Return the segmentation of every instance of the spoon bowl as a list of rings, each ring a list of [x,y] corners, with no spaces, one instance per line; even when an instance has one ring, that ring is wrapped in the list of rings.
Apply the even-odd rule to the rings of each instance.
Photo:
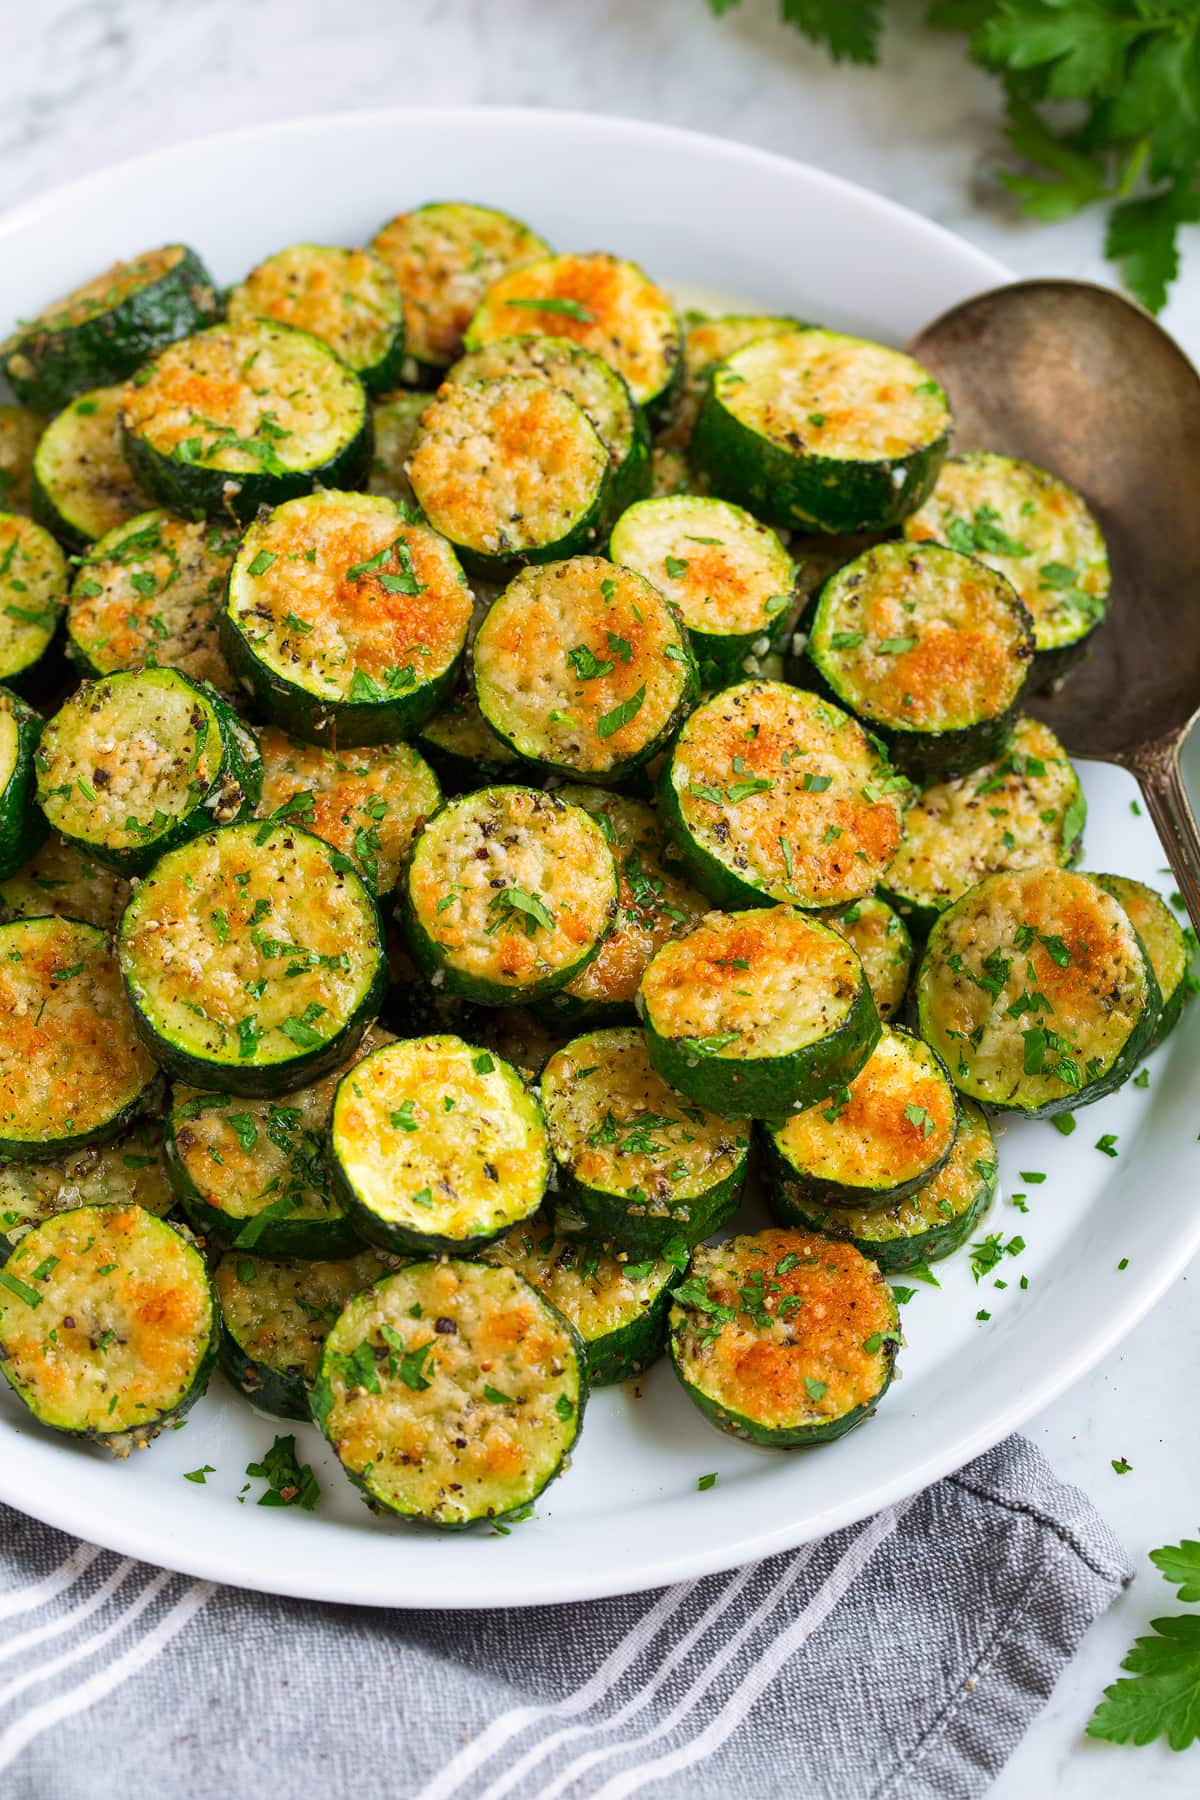
[[[1112,561],[1113,585],[1107,618],[1091,639],[1088,653],[1057,689],[1031,699],[1030,710],[1050,724],[1072,754],[1118,762],[1138,778],[1192,918],[1200,930],[1200,834],[1179,771],[1179,746],[1200,709],[1200,376],[1178,345],[1143,308],[1101,285],[1062,279],[1035,279],[988,290],[948,310],[919,333],[909,348],[944,383],[955,411],[955,449],[988,449],[1028,459],[1061,477],[1082,494],[1100,521]]]

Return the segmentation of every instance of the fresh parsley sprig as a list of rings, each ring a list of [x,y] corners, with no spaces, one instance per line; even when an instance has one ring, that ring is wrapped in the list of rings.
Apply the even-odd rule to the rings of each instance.
[[[1087,1735],[1115,1742],[1143,1745],[1162,1735],[1173,1750],[1182,1750],[1200,1739],[1200,1614],[1178,1614],[1149,1621],[1155,1636],[1137,1638],[1121,1666],[1130,1674],[1109,1686],[1086,1726]],[[1200,1541],[1187,1540],[1150,1551],[1150,1558],[1167,1581],[1178,1585],[1181,1602],[1200,1602]]]
[[[1200,222],[1200,0],[932,0],[926,16],[930,27],[965,34],[971,59],[1004,82],[1009,143],[1019,166],[1001,173],[1000,180],[1027,216],[1046,221],[1062,220],[1098,202],[1110,205],[1105,250],[1131,292],[1154,312],[1160,310],[1179,271],[1179,229]],[[779,0],[780,17],[839,60],[872,65],[879,60],[884,21],[884,0]],[[718,17],[735,8],[741,0],[707,0]]]

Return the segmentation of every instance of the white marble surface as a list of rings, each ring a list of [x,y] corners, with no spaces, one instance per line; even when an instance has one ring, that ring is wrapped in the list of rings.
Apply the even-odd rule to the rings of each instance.
[[[700,0],[358,0],[340,7],[323,0],[0,0],[0,208],[148,146],[309,111],[442,102],[549,105],[634,114],[743,139],[813,162],[893,196],[968,237],[1020,271],[1106,278],[1095,214],[1051,228],[1016,220],[988,173],[1003,143],[998,89],[963,59],[961,42],[919,28],[919,4],[899,5],[881,71],[837,69],[774,21],[774,0],[752,0],[718,24]],[[1133,1637],[1170,1604],[1171,1592],[1144,1560],[1148,1547],[1195,1532],[1200,1518],[1200,1446],[1190,1394],[1200,1369],[1196,1274],[1180,1282],[1121,1350],[1028,1428],[1060,1474],[1087,1489],[1122,1537],[1139,1569],[1134,1585],[1094,1630],[993,1791],[993,1800],[1195,1795],[1200,1784],[1200,1753],[1116,1750],[1084,1741],[1081,1726]],[[1193,247],[1166,322],[1200,356],[1200,249]],[[1110,1461],[1123,1455],[1133,1472],[1119,1478]],[[1153,1198],[1131,1192],[1131,1207]]]

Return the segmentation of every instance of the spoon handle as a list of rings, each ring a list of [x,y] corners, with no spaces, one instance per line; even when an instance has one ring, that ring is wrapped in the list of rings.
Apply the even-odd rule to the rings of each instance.
[[[1183,781],[1180,765],[1180,737],[1173,735],[1141,747],[1131,760],[1131,768],[1138,780],[1194,928],[1200,933],[1200,829]]]

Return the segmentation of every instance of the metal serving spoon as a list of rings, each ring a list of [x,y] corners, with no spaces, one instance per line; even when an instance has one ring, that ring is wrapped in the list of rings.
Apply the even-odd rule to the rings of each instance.
[[[943,382],[953,403],[956,449],[991,449],[1040,463],[1079,490],[1096,513],[1109,546],[1114,583],[1107,620],[1094,635],[1089,654],[1058,689],[1030,703],[1075,756],[1113,761],[1136,775],[1194,926],[1200,932],[1200,832],[1178,766],[1181,743],[1200,710],[1200,373],[1149,314],[1111,289],[1070,279],[1033,279],[985,291],[948,310],[914,337],[910,352]]]

